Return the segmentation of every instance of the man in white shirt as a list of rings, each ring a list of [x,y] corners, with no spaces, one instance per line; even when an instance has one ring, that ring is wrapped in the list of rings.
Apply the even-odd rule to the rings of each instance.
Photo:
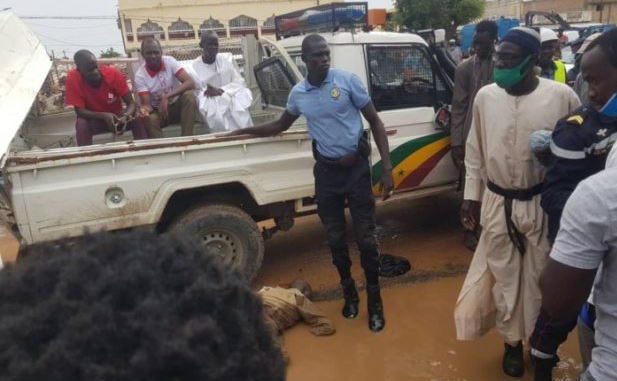
[[[135,77],[135,84],[141,103],[140,115],[147,118],[147,130],[150,138],[163,138],[162,127],[170,124],[181,123],[182,136],[188,136],[193,135],[196,113],[196,100],[193,92],[194,82],[177,60],[169,56],[163,56],[160,42],[154,38],[147,38],[142,41],[141,52],[145,62],[137,71]]]
[[[202,34],[200,45],[203,51],[202,56],[198,57],[191,63],[197,92],[199,111],[211,130],[220,131],[225,130],[229,131],[252,126],[252,122],[249,110],[252,100],[251,91],[246,87],[245,82],[235,64],[231,53],[218,53],[219,47],[218,35],[214,32],[210,31]]]
[[[560,229],[548,263],[540,280],[543,301],[542,308],[550,316],[556,319],[575,316],[588,296],[595,279],[593,295],[596,310],[595,337],[596,345],[592,352],[592,360],[586,372],[581,376],[581,381],[617,381],[617,184],[617,168],[610,168],[583,181],[569,198],[563,213]],[[596,278],[596,272],[601,265],[602,270]]]

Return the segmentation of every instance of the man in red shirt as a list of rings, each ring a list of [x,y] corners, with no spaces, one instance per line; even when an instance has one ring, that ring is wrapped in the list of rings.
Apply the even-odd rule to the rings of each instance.
[[[89,50],[80,50],[74,54],[74,61],[77,68],[70,71],[67,76],[65,95],[65,102],[67,106],[73,106],[77,115],[76,128],[77,146],[92,145],[92,135],[110,132],[116,135],[121,135],[126,130],[131,129],[135,139],[144,139],[148,138],[143,122],[135,118],[136,106],[133,96],[128,87],[124,76],[119,70],[112,66],[98,66],[96,58]],[[123,113],[122,100],[126,103],[127,107]]]

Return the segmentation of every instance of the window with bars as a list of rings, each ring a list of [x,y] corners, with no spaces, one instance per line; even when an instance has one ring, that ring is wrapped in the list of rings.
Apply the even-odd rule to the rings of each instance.
[[[179,18],[178,20],[173,22],[168,28],[169,39],[195,39],[195,33],[192,25],[189,23]]]
[[[285,108],[289,94],[295,84],[294,80],[281,61],[275,56],[264,61],[255,67],[255,76],[264,100],[266,104]]]
[[[215,19],[211,16],[200,25],[199,30],[199,35],[201,38],[201,34],[207,31],[212,31],[216,32],[219,37],[224,36],[226,35],[226,31],[225,27],[219,20]]]
[[[238,16],[238,17],[231,19],[229,23],[230,29],[230,34],[236,36],[240,35],[255,34],[257,33],[258,23],[256,19],[243,15]]]
[[[275,16],[273,13],[273,15],[265,20],[262,26],[262,33],[273,33],[275,30]]]
[[[442,78],[435,70],[426,47],[419,45],[384,45],[380,46],[368,46],[367,51],[367,57],[369,65],[369,84],[373,102],[378,110],[388,110],[418,107],[437,107],[440,102],[447,102],[448,94]]]
[[[141,25],[137,30],[137,34],[138,40],[142,40],[147,37],[154,37],[161,40],[165,39],[164,29],[156,23],[148,19],[145,23],[141,24]]]

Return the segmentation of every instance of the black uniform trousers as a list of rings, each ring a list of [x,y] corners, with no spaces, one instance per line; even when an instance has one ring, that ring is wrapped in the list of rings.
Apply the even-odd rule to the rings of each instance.
[[[378,284],[379,269],[378,250],[375,231],[375,201],[372,193],[371,176],[368,158],[359,156],[354,164],[350,166],[343,166],[318,159],[314,167],[315,186],[318,214],[326,229],[328,242],[332,255],[333,263],[336,267],[342,280],[351,278],[351,263],[346,235],[345,204],[347,202],[351,213],[356,241],[361,255],[361,262],[368,284]]]

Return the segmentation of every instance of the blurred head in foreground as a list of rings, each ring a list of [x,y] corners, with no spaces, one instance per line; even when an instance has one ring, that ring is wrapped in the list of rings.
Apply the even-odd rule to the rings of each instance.
[[[11,265],[0,272],[0,364],[3,380],[88,381],[97,380],[128,381],[284,380],[284,364],[282,356],[263,320],[262,304],[240,277],[222,267],[216,258],[203,255],[198,245],[186,239],[170,235],[159,236],[145,232],[106,234],[87,235],[76,243],[64,242],[32,246],[16,265]]]

